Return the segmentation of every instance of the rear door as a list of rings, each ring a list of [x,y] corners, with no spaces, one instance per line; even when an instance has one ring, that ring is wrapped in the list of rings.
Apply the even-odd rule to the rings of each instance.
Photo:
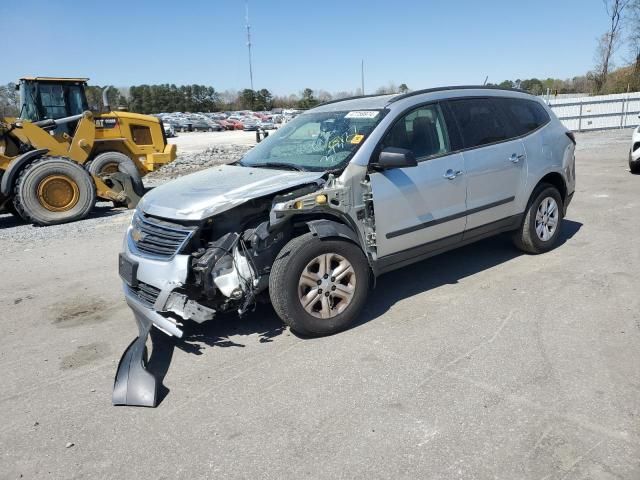
[[[383,257],[446,238],[448,242],[454,243],[461,240],[465,225],[466,179],[464,173],[464,161],[461,153],[452,153],[452,143],[441,106],[436,103],[418,107],[401,117],[394,125],[381,143],[380,148],[394,147],[412,150],[418,161],[418,166],[370,172],[376,226],[378,257]]]
[[[502,107],[497,97],[463,98],[449,101],[448,104],[457,122],[464,144],[464,161],[467,183],[467,213],[466,230],[468,231],[500,221],[518,213],[515,201],[526,180],[526,152],[523,144],[512,125],[509,117]]]

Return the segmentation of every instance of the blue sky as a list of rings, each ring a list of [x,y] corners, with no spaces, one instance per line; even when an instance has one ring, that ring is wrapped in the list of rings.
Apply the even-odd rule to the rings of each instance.
[[[478,84],[488,75],[491,82],[536,76],[567,78],[585,73],[592,67],[596,38],[606,30],[607,19],[601,0],[538,0],[532,3],[513,0],[408,0],[392,2],[388,0],[249,0],[254,47],[254,85],[279,94],[296,93],[306,87],[331,91],[354,90],[360,86],[360,60],[365,59],[365,90],[371,91],[390,82],[406,83],[413,89],[452,84]],[[24,75],[89,76],[92,84],[124,86],[143,83],[208,84],[219,90],[249,87],[248,64],[244,25],[245,0],[110,0],[106,2],[89,0],[0,0],[0,22],[5,43],[0,71],[0,83],[11,82]]]

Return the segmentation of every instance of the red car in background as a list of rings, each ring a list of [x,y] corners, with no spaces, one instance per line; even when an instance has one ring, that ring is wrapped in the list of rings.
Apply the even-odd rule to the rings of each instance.
[[[219,124],[225,130],[233,130],[235,129],[234,124],[225,119],[221,119],[219,120],[215,120],[215,122]]]
[[[233,128],[231,129],[238,130],[242,130],[244,127],[243,123],[237,120],[233,119],[228,119],[225,121],[233,125]]]

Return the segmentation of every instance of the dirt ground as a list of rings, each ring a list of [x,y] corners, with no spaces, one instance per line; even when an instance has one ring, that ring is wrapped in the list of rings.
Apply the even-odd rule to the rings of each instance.
[[[506,236],[486,240],[381,277],[359,324],[345,333],[320,339],[300,339],[284,328],[268,305],[240,320],[230,316],[189,329],[183,342],[158,341],[156,371],[165,375],[161,405],[155,409],[111,407],[111,390],[118,359],[137,332],[133,318],[123,299],[117,271],[117,256],[131,213],[100,208],[91,219],[63,228],[37,228],[18,224],[9,216],[0,216],[2,335],[0,339],[0,368],[3,388],[0,394],[0,479],[39,478],[174,479],[181,478],[340,479],[640,479],[640,301],[636,290],[640,276],[640,176],[630,175],[625,162],[631,135],[629,130],[578,135],[578,187],[564,226],[560,247],[542,256],[525,256],[513,248]],[[214,134],[190,134],[203,142]]]

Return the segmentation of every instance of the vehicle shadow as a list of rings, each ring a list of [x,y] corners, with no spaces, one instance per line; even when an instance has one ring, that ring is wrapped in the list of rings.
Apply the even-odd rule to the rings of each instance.
[[[455,284],[465,278],[497,266],[524,254],[513,246],[507,233],[475,243],[403,268],[380,277],[378,280],[374,295],[370,295],[369,300],[358,322],[350,328],[356,328],[377,318],[385,313],[397,302],[417,294],[448,284]],[[159,404],[169,391],[161,382],[166,374],[175,348],[196,355],[201,355],[206,347],[245,347],[230,338],[258,334],[262,343],[271,342],[273,338],[283,333],[285,327],[269,304],[258,304],[255,311],[240,319],[234,314],[222,315],[213,321],[200,324],[186,322],[184,326],[184,335],[182,339],[175,339],[153,329],[152,334],[153,350],[146,368],[157,377],[159,388],[158,394]],[[561,248],[565,243],[576,235],[582,226],[580,222],[565,220],[557,248]]]
[[[513,245],[509,234],[501,234],[425,260],[379,277],[375,290],[376,294],[372,295],[359,320],[352,328],[356,328],[382,315],[397,302],[412,296],[444,285],[455,284],[465,278],[497,266],[525,254],[519,250]],[[565,219],[556,248],[561,248],[565,243],[576,235],[583,225],[582,223]]]
[[[114,207],[107,204],[105,205],[98,205],[83,219],[78,221],[81,222],[92,219],[104,218],[122,214],[126,209],[122,207]],[[0,213],[0,229],[5,229],[19,227],[25,227],[30,226],[34,228],[49,228],[34,225],[27,222],[15,215],[2,212],[4,213]]]
[[[275,337],[281,334],[285,328],[282,322],[277,316],[269,304],[257,304],[255,310],[246,314],[243,318],[239,319],[236,313],[221,315],[213,321],[200,324],[192,322],[187,322],[184,327],[184,335],[182,341],[177,344],[178,348],[188,353],[200,355],[205,347],[242,347],[246,346],[233,340],[229,337],[240,336],[259,335],[259,343],[269,343]]]
[[[160,405],[169,392],[163,381],[168,371],[175,348],[196,355],[201,355],[206,347],[235,347],[244,348],[243,344],[230,339],[231,336],[245,336],[259,334],[259,343],[269,343],[275,337],[283,333],[285,326],[268,304],[258,304],[255,310],[241,319],[235,314],[220,315],[214,321],[201,324],[186,322],[183,329],[184,334],[181,340],[171,337],[154,328],[150,332],[152,351],[147,363],[147,369],[156,379],[158,388],[157,395],[157,404]]]

